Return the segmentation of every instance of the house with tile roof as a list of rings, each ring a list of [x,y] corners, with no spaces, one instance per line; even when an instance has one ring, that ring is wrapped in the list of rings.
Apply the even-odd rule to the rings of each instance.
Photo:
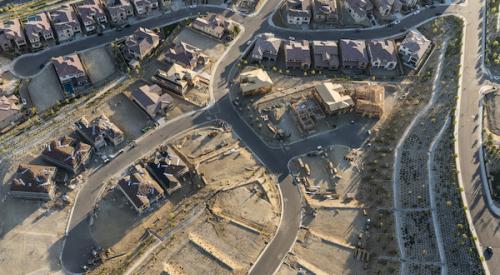
[[[11,19],[0,22],[0,46],[2,51],[20,50],[27,45],[26,38],[19,19]]]
[[[82,170],[90,158],[92,152],[92,148],[90,145],[83,143],[68,136],[63,136],[51,141],[46,147],[42,153],[43,158],[56,166],[64,169],[75,174]]]
[[[54,179],[56,172],[56,168],[51,166],[36,165],[30,164],[20,164],[17,169],[13,177],[10,187],[10,195],[18,198],[31,199],[50,200],[54,198],[55,190],[55,184]]]
[[[293,25],[298,25],[309,24],[311,20],[311,5],[310,0],[286,0],[286,13],[287,23]]]
[[[52,62],[61,85],[66,95],[75,95],[76,91],[82,87],[83,87],[90,83],[82,63],[78,54],[74,53],[69,55],[52,58]]]
[[[166,113],[173,108],[174,105],[172,95],[171,97],[168,93],[164,93],[161,87],[156,84],[151,85],[143,85],[138,88],[132,92],[131,97],[133,102],[134,102],[142,109],[154,120],[157,116],[165,116]]]
[[[156,202],[163,198],[165,192],[158,183],[154,180],[146,169],[139,165],[136,165],[131,168],[130,174],[120,179],[117,186],[122,192],[136,211],[140,214],[147,210]]]
[[[63,42],[65,41],[72,40],[77,33],[81,33],[81,28],[76,14],[72,7],[68,5],[62,5],[59,9],[51,11],[48,14],[54,30],[56,35],[59,42]]]
[[[159,45],[160,41],[160,37],[153,31],[144,27],[140,27],[131,35],[126,38],[125,43],[125,50],[134,58],[138,60],[142,60],[148,55]]]
[[[406,36],[399,46],[399,53],[404,65],[414,68],[418,68],[426,58],[432,47],[432,42],[422,34],[416,30],[410,30]]]
[[[387,40],[382,39],[378,40],[370,40],[368,43],[368,52],[370,56],[370,63],[372,69],[378,69],[393,70],[396,68],[398,60],[397,56],[397,52],[395,42],[392,40]]]
[[[318,69],[330,70],[334,70],[338,69],[340,63],[339,58],[339,54],[338,45],[336,41],[330,40],[332,41],[312,41],[311,45],[312,49],[314,67]]]
[[[314,23],[327,24],[334,24],[338,22],[339,18],[339,12],[337,8],[337,0],[312,0],[312,14]]]
[[[343,69],[351,70],[352,69],[366,69],[369,63],[369,59],[366,47],[366,44],[364,40],[357,40],[341,39],[340,44],[341,64]]]
[[[49,18],[45,12],[40,13],[28,16],[23,24],[25,32],[32,50],[37,50],[43,48],[50,41],[54,40],[54,34],[50,22]]]
[[[342,4],[346,5],[348,11],[352,19],[357,23],[362,23],[362,22],[367,20],[367,14],[373,10],[373,5],[371,1],[372,0],[346,0],[342,2],[344,3]]]
[[[183,160],[168,146],[163,146],[157,150],[152,158],[146,164],[146,168],[154,179],[159,182],[168,195],[172,194],[181,188],[181,184],[190,173],[189,169]]]
[[[180,96],[184,96],[187,92],[189,88],[194,86],[198,84],[199,78],[197,73],[178,64],[174,64],[166,71],[158,70],[158,71],[153,78],[153,81],[161,87],[176,94]]]
[[[402,7],[402,4],[400,0],[374,0],[373,2],[377,13],[383,17],[386,17],[396,13],[400,12]]]
[[[132,5],[128,0],[101,0],[102,5],[109,18],[109,21],[114,25],[119,25],[123,24],[127,22],[129,17],[133,17],[134,13]]]
[[[311,54],[309,46],[309,42],[306,40],[297,41],[289,40],[285,40],[283,48],[284,48],[285,58],[286,67],[294,69],[306,69],[310,68],[311,64]]]
[[[222,39],[224,35],[228,34],[231,30],[231,24],[224,16],[216,14],[211,15],[202,17],[195,18],[191,24],[192,28],[201,32],[208,35],[218,39]]]
[[[277,62],[276,61],[282,42],[282,40],[273,36],[269,36],[263,37],[259,37],[256,41],[249,58],[251,62],[260,63],[263,61]]]
[[[135,13],[138,17],[145,17],[149,15],[150,15],[153,10],[158,8],[158,1],[156,0],[130,0],[133,4],[134,9]]]
[[[75,122],[75,127],[78,133],[79,133],[83,136],[87,143],[92,145],[98,150],[108,145],[108,143],[114,146],[121,144],[124,140],[124,135],[122,130],[112,122],[110,121],[108,117],[103,114],[89,122],[85,116],[81,117],[78,121]]]
[[[188,69],[193,70],[199,67],[203,67],[207,64],[209,60],[208,55],[204,54],[202,50],[196,47],[186,43],[182,42],[174,45],[168,49],[165,53],[165,61],[173,64],[175,63],[180,65]]]
[[[87,34],[94,33],[97,31],[99,25],[107,25],[108,21],[104,10],[100,4],[98,0],[85,0],[75,4],[75,9],[84,27],[84,29]]]

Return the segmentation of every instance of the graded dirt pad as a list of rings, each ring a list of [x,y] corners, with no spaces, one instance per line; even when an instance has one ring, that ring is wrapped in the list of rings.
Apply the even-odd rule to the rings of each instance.
[[[97,243],[105,249],[112,247],[117,251],[121,251],[129,247],[124,243],[135,243],[139,238],[144,229],[140,230],[136,229],[132,226],[141,219],[131,207],[122,192],[118,188],[114,188],[99,201],[99,206],[96,212],[96,216],[95,221],[91,229],[93,237]],[[120,242],[121,238],[127,233],[128,242]]]
[[[494,93],[489,94],[491,95],[486,96],[486,107],[488,122],[488,126],[489,130],[495,134],[495,135],[500,136],[500,93],[496,92]]]
[[[62,273],[58,258],[61,252],[62,246],[62,240],[70,208],[68,207],[59,211],[48,210],[42,207],[43,203],[39,201],[15,199],[9,196],[1,206],[2,210],[0,216],[0,274],[27,274],[33,272],[36,274],[53,274]]]
[[[221,263],[217,261],[211,256],[207,253],[191,243],[187,243],[179,250],[178,250],[174,257],[169,260],[169,264],[176,266],[181,266],[182,271],[187,274],[231,274],[231,271],[225,266]]]
[[[143,110],[122,93],[121,93],[106,101],[108,102],[97,111],[99,111],[107,115],[107,117],[121,129],[124,133],[127,138],[134,139],[142,135],[143,134],[141,130],[148,124],[149,118]]]
[[[235,153],[225,156],[221,156],[215,161],[209,162],[202,164],[199,168],[199,172],[205,175],[209,183],[217,182],[222,180],[234,182],[231,181],[237,181],[242,182],[246,181],[253,172],[248,170],[247,168],[254,167],[258,164],[256,161],[251,154],[251,153],[245,150],[239,150],[239,152]],[[223,163],[225,165],[220,165]]]
[[[88,76],[93,84],[99,83],[112,75],[116,70],[114,61],[110,54],[108,50],[108,46],[105,46],[93,49],[82,52],[79,55],[86,71]]]
[[[327,274],[346,274],[346,272],[353,274],[366,274],[362,267],[363,263],[360,261],[354,259],[353,254],[353,250],[326,242],[307,233],[301,232],[304,236],[303,240],[296,243],[293,250],[298,261],[297,262],[303,261],[323,271]],[[305,263],[300,265],[305,265]]]
[[[214,38],[208,36],[192,29],[187,27],[180,32],[174,40],[175,43],[180,43],[180,41],[194,46],[202,50],[209,56],[211,60],[215,62],[222,54],[224,52],[225,46],[220,42]]]
[[[260,235],[229,222],[206,222],[196,228],[195,233],[205,241],[215,248],[231,258],[234,262],[238,263],[241,267],[246,269],[250,268],[251,262],[256,259],[265,245],[265,238]]]
[[[366,222],[366,217],[362,215],[362,210],[354,209],[318,209],[315,217],[308,226],[313,231],[345,241],[351,244],[355,244],[357,240],[358,235],[362,230]]]
[[[241,218],[256,223],[261,226],[265,227],[270,225],[277,224],[279,217],[276,213],[280,209],[274,209],[267,199],[266,195],[258,184],[251,184],[220,193],[215,198],[214,208],[220,209],[223,214],[232,217]]]
[[[59,80],[56,73],[52,63],[48,63],[45,67],[38,75],[31,79],[28,88],[29,93],[32,102],[36,108],[37,112],[43,112],[48,109],[56,105],[58,101],[62,101],[64,98],[62,89],[60,85]]]

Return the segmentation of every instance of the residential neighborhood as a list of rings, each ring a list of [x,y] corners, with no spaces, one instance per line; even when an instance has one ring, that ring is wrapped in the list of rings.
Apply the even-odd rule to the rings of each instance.
[[[444,0],[79,0],[71,1],[25,0],[0,2],[0,274],[446,274],[498,274],[500,259],[500,231],[496,230],[500,213],[500,155],[499,78],[497,64],[498,1]]]

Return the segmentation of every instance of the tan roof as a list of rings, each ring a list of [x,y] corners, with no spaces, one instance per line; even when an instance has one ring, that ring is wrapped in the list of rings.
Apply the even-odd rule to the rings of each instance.
[[[385,90],[384,86],[378,85],[363,85],[355,89],[356,109],[359,112],[371,113],[376,115],[381,116],[384,110]]]
[[[28,16],[26,21],[28,22],[24,23],[24,28],[26,32],[27,37],[31,40],[34,39],[40,39],[39,34],[41,33],[45,34],[48,33],[52,33],[52,30],[50,24],[49,19],[46,13],[42,12],[37,14]]]
[[[51,60],[54,65],[56,72],[60,79],[70,76],[83,73],[85,74],[85,70],[84,69],[81,61],[78,55],[79,54],[74,53],[66,56],[62,56],[56,57]]]
[[[248,93],[246,92],[254,91],[258,89],[268,87],[273,85],[273,83],[271,79],[267,73],[264,70],[260,69],[256,69],[251,71],[241,73],[240,77],[241,79],[240,83],[240,87],[243,93]]]
[[[62,30],[70,28],[76,27],[80,28],[79,22],[77,18],[76,14],[71,7],[72,6],[64,5],[57,10],[56,10],[49,12],[49,16],[56,30]]]
[[[4,32],[5,37],[9,40],[16,39],[20,39],[25,40],[24,34],[22,29],[21,24],[19,19],[10,19],[12,20],[7,20],[0,23],[0,30]]]
[[[401,42],[400,47],[403,47],[411,51],[411,55],[417,59],[418,60],[423,57],[431,45],[431,41],[424,36],[424,35],[417,31],[413,30],[411,30],[407,35],[403,41]]]
[[[338,84],[334,84],[330,82],[326,82],[315,86],[314,88],[324,104],[328,107],[328,112],[332,112],[343,109],[348,108],[354,105],[354,103],[351,97],[347,95],[342,95],[339,93],[345,90],[342,85]]]
[[[127,195],[132,204],[134,204],[136,208],[149,207],[151,202],[159,195],[164,194],[164,190],[161,187],[150,175],[148,171],[141,166],[137,165],[133,168],[136,170],[129,175],[122,178],[118,183],[120,187]]]
[[[52,178],[54,177],[56,171],[56,167],[27,164],[20,164],[17,169],[16,173],[14,176],[11,187],[11,191],[31,192],[48,193],[53,186]]]

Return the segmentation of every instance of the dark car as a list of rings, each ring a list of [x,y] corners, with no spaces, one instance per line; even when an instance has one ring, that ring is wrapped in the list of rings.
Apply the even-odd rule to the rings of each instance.
[[[132,25],[128,24],[127,24],[123,27],[128,28]]]
[[[439,16],[443,14],[440,12],[438,12],[434,15]]]
[[[408,30],[405,28],[401,28],[400,31],[402,32],[406,32]]]
[[[490,246],[488,246],[485,250],[485,256],[490,257],[493,255],[493,248]]]

